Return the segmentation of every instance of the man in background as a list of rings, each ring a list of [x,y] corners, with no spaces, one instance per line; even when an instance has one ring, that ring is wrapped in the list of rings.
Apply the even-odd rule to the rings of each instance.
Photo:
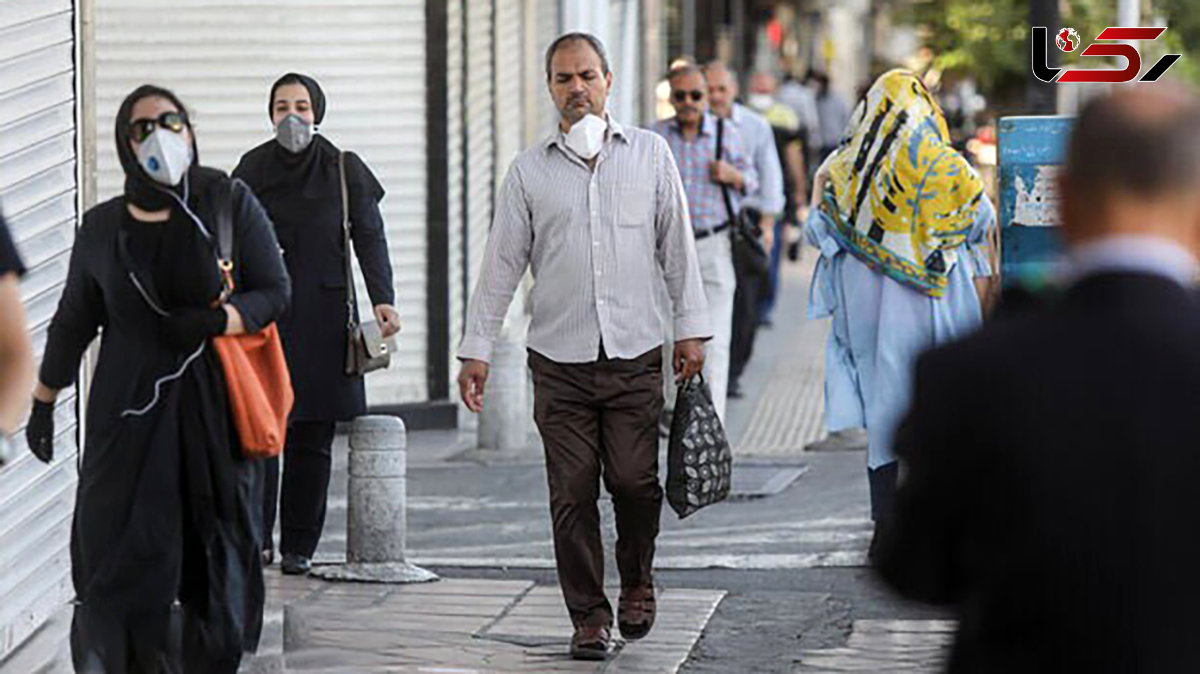
[[[738,213],[743,197],[758,192],[758,178],[739,132],[734,124],[718,124],[719,118],[708,111],[708,84],[700,68],[691,64],[684,64],[672,70],[668,76],[675,116],[655,123],[653,130],[666,139],[678,167],[686,194],[691,224],[713,331],[713,338],[707,344],[704,372],[718,417],[724,424],[736,280],[730,237],[730,219]]]
[[[832,89],[829,76],[822,71],[810,71],[807,78],[811,87],[815,89],[815,96],[819,122],[819,130],[814,144],[817,155],[813,164],[814,170],[838,147],[845,132],[852,112],[850,105],[841,94]]]
[[[798,240],[801,204],[806,203],[807,189],[807,169],[804,156],[803,128],[799,118],[791,108],[776,99],[776,78],[769,73],[759,72],[752,75],[747,103],[766,118],[773,133],[783,176],[784,209],[773,224],[775,229],[774,244],[770,249],[770,266],[769,277],[763,289],[758,308],[758,325],[769,327],[772,323],[779,283],[779,271],[789,226],[794,227]]]
[[[746,145],[746,150],[759,177],[758,190],[747,194],[740,205],[752,221],[757,222],[763,248],[767,251],[774,250],[775,223],[785,209],[784,177],[771,123],[761,114],[763,110],[752,110],[737,102],[739,88],[736,77],[722,62],[712,62],[704,69],[709,89],[709,100],[712,113],[737,129]],[[741,398],[740,377],[751,355],[759,321],[759,307],[769,281],[768,277],[735,262],[736,288],[731,332],[730,365],[727,393],[728,398]],[[780,105],[775,114],[790,114],[790,110]]]

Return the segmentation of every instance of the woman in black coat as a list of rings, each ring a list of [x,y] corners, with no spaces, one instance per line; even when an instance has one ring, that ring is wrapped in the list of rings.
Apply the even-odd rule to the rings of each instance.
[[[289,283],[268,218],[247,187],[216,170],[200,167],[187,111],[171,91],[144,85],[127,97],[116,117],[117,152],[126,176],[124,194],[87,211],[73,247],[66,286],[50,330],[27,435],[32,451],[47,463],[52,459],[53,402],[60,390],[74,383],[82,354],[99,331],[102,341],[88,399],[86,431],[71,540],[72,574],[77,597],[71,636],[74,664],[78,671],[133,672],[236,672],[242,653],[257,648],[264,600],[260,551],[262,462],[244,459],[233,427],[222,368],[209,338],[257,331],[277,319],[288,303]],[[219,194],[232,199],[236,292],[223,303],[214,239]]]
[[[379,205],[385,191],[362,160],[351,152],[343,153],[325,137],[314,133],[326,114],[325,96],[317,83],[307,76],[289,73],[272,85],[267,109],[276,128],[276,137],[247,152],[233,173],[251,187],[272,218],[293,283],[293,301],[280,326],[295,393],[295,407],[290,418],[282,476],[280,549],[284,574],[307,574],[323,528],[336,422],[350,420],[366,412],[363,377],[343,374],[347,344],[348,294],[343,226],[343,209],[347,207],[354,250],[359,260],[375,315],[385,337],[400,331],[399,317],[394,307],[393,278]],[[279,480],[278,459],[269,462],[264,511],[267,539],[263,554],[267,564],[274,558],[270,540],[275,518],[276,492]],[[343,205],[338,158],[343,157],[349,198]]]

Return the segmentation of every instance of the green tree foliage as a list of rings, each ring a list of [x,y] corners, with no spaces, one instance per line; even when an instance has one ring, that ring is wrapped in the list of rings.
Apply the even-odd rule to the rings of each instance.
[[[1162,14],[1168,29],[1164,35],[1165,43],[1162,53],[1180,53],[1184,55],[1172,69],[1171,74],[1185,78],[1195,84],[1200,86],[1200,0],[1157,0],[1154,4],[1156,11]]]

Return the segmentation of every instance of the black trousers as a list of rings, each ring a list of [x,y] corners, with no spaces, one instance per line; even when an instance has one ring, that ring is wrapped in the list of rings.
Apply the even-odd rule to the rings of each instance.
[[[282,517],[280,549],[281,554],[295,554],[311,558],[315,552],[323,529],[332,462],[332,445],[336,431],[336,422],[301,422],[290,424],[283,454],[282,493],[280,498],[280,459],[273,459],[268,462],[263,507],[264,533],[264,549],[270,549],[276,517],[276,504],[278,499]]]
[[[899,465],[897,461],[893,461],[873,469],[868,469],[871,512],[872,520],[877,522],[889,520],[893,512],[899,472]]]
[[[763,297],[769,285],[769,277],[744,272],[735,265],[737,276],[737,283],[734,300],[733,322],[731,335],[729,369],[729,380],[731,384],[738,381],[751,357],[759,323],[759,313]]]
[[[622,588],[651,586],[655,542],[658,534],[663,492],[659,482],[657,420],[663,404],[661,347],[633,359],[601,359],[593,363],[561,364],[530,350],[529,360],[534,382],[534,414],[544,445],[558,578],[572,622],[577,625],[611,625],[613,612],[604,590],[604,555],[597,502],[601,478],[612,497],[617,535],[615,555]]]

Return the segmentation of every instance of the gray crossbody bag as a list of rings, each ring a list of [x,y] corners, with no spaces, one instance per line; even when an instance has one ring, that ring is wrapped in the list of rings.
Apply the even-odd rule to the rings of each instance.
[[[389,367],[392,353],[395,349],[394,338],[384,338],[378,322],[374,320],[362,322],[356,318],[357,293],[353,272],[349,204],[349,194],[345,166],[345,152],[339,154],[339,172],[342,202],[342,220],[347,298],[347,345],[344,366],[344,371],[347,376],[362,376],[368,373]]]

